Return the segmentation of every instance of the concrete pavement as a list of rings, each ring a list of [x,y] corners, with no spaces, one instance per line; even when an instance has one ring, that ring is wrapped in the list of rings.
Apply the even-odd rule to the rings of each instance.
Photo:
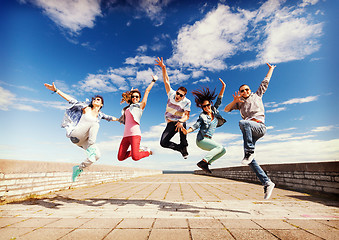
[[[270,200],[263,200],[263,187],[259,185],[241,182],[220,178],[189,174],[165,174],[103,184],[87,187],[66,190],[43,196],[37,199],[31,199],[9,203],[0,206],[0,239],[128,239],[149,239],[153,240],[166,239],[191,239],[195,240],[202,239],[339,239],[339,202],[334,199],[318,197],[302,193],[275,188]]]

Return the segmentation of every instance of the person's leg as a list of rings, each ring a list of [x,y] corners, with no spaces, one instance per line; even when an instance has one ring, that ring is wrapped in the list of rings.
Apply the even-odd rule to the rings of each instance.
[[[128,149],[131,144],[131,138],[130,136],[128,137],[124,137],[121,142],[119,147],[118,154],[118,160],[121,161],[122,161],[126,159],[131,156],[131,151],[128,151]]]
[[[264,199],[269,199],[275,186],[275,185],[269,178],[264,171],[254,159],[249,165],[252,170],[256,175],[264,187]]]
[[[205,150],[209,151],[205,156],[203,159],[204,159],[210,164],[222,156],[226,153],[226,151],[225,149],[221,144],[217,143],[211,139],[207,138],[205,138],[200,141],[197,141],[197,146],[202,149]]]
[[[87,158],[79,165],[73,167],[72,179],[73,183],[83,170],[85,168],[89,166],[99,159],[101,154],[99,149],[95,144],[96,136],[99,128],[99,124],[98,123],[94,123],[91,125],[87,125],[77,126],[72,132],[70,138],[73,143],[82,148],[86,150]],[[89,138],[91,134],[91,138],[89,142],[89,139]]]
[[[160,145],[165,148],[169,148],[178,151],[180,151],[181,148],[179,144],[173,143],[175,142],[170,141],[177,132],[176,130],[175,132],[176,125],[175,127],[176,122],[169,122],[166,127],[163,133],[162,134],[160,142]]]
[[[181,149],[180,150],[181,153],[184,158],[186,159],[188,156],[189,155],[187,149],[188,144],[187,139],[187,135],[183,134],[183,132],[181,131],[179,131],[180,137],[180,144],[179,144]],[[183,126],[186,130],[186,122],[185,123],[184,121]]]
[[[264,124],[258,123],[254,121],[248,120],[240,120],[239,122],[239,126],[243,134],[244,148],[244,157],[242,161],[243,166],[244,165],[248,165],[255,157],[255,152],[254,154],[255,148],[255,144],[258,139],[265,135],[266,131],[266,127]]]
[[[256,161],[257,160],[253,160],[249,165],[252,170],[256,175],[262,184],[263,185],[267,184],[266,183],[270,181],[270,180],[264,171],[259,165]]]
[[[150,153],[149,151],[145,151],[141,150],[140,149],[141,136],[131,136],[131,155],[133,160],[136,161],[137,161],[145,157],[147,157],[151,154]]]
[[[91,148],[93,148],[95,153],[96,154],[92,157],[90,157],[83,161],[79,166],[79,168],[83,170],[84,168],[88,167],[94,163],[95,162],[99,160],[101,156],[101,154],[100,150],[96,144],[95,144],[91,145]]]

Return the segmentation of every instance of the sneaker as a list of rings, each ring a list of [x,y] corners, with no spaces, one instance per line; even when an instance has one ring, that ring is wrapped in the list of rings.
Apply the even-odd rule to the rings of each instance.
[[[147,147],[140,146],[139,151],[142,150],[140,151],[145,151],[149,152],[150,155],[153,155],[153,151],[149,150],[151,149]]]
[[[243,164],[241,165],[248,165],[252,162],[255,157],[255,153],[253,152],[254,153],[249,152],[245,152],[245,155],[241,163]]]
[[[73,167],[72,181],[75,182],[76,178],[80,175],[81,172],[83,172],[83,169],[80,169],[78,165]]]
[[[86,150],[88,158],[91,162],[95,162],[97,160],[95,159],[96,153],[96,148],[93,146],[91,146],[86,149]]]
[[[187,159],[188,155],[189,155],[187,151],[187,146],[184,146],[184,147],[180,149],[180,153],[181,153],[184,159]]]
[[[208,166],[208,163],[202,160],[201,161],[197,163],[197,166],[207,173],[211,173],[210,174],[212,173]]]
[[[275,186],[276,185],[272,182],[268,182],[267,185],[264,186],[264,195],[265,193],[264,198],[265,200],[269,199]]]

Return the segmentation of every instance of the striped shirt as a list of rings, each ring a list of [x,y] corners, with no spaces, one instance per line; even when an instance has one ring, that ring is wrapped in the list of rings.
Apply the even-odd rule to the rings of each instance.
[[[173,89],[170,89],[169,93],[168,91],[168,99],[166,109],[165,118],[167,122],[170,121],[177,121],[182,118],[183,115],[185,111],[190,111],[191,101],[185,97],[181,101],[177,102],[175,101],[176,91],[173,90]]]

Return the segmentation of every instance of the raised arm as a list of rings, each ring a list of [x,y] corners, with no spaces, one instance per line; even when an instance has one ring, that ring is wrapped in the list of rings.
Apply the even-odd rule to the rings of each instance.
[[[268,74],[267,72],[266,78],[269,78],[270,79],[273,73],[273,71],[276,66],[277,65],[270,65],[269,63],[265,63],[268,65],[269,69]]]
[[[53,81],[52,85],[46,83],[44,84],[47,89],[57,93],[58,94],[67,101],[69,102],[72,98],[73,99],[72,97],[64,93],[58,89],[56,87]]]
[[[155,61],[158,63],[154,65],[156,65],[160,66],[162,69],[164,85],[165,85],[166,93],[167,93],[167,95],[170,90],[171,89],[169,79],[167,72],[166,67],[163,61],[163,60],[162,56],[160,60],[159,56]]]
[[[222,85],[221,92],[220,90],[219,97],[221,97],[222,99],[226,86],[226,85],[220,77],[219,79]]]
[[[158,78],[157,76],[153,76],[152,74],[153,79],[152,81],[146,89],[144,95],[144,96],[140,104],[141,109],[144,109],[146,105],[148,97],[149,94],[153,86]]]
[[[230,112],[235,104],[239,102],[243,102],[243,100],[241,100],[241,96],[239,90],[237,93],[236,91],[234,95],[233,93],[233,98],[234,98],[232,102],[227,105],[224,109],[225,112]]]

